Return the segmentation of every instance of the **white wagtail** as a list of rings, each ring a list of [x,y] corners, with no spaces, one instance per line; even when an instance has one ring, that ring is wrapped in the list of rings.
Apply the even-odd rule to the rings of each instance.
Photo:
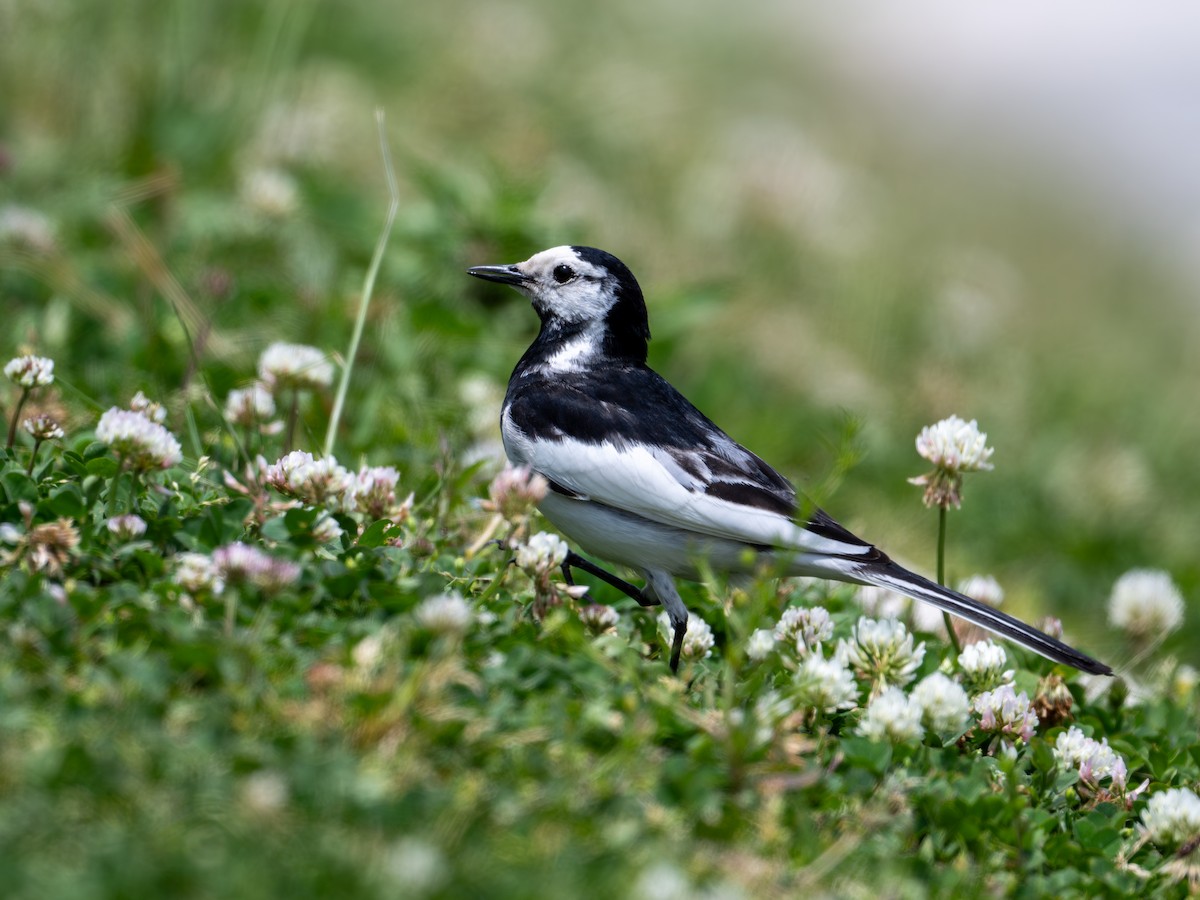
[[[646,364],[649,329],[643,293],[629,269],[613,255],[591,247],[563,246],[542,251],[520,264],[471,267],[468,274],[512,286],[529,297],[541,323],[538,335],[513,370],[502,409],[502,438],[510,462],[529,467],[547,479],[550,489],[539,507],[547,519],[588,554],[643,572],[647,584],[641,591],[572,551],[562,569],[569,580],[571,566],[593,573],[646,606],[663,604],[674,629],[670,665],[676,671],[689,616],[672,576],[697,580],[697,560],[703,557],[713,569],[746,573],[763,554],[788,573],[884,587],[932,604],[1054,660],[1091,673],[1111,675],[1111,668],[1010,616],[902,568],[880,550],[846,530],[822,510],[799,502],[793,485],[757,456],[735,442]]]

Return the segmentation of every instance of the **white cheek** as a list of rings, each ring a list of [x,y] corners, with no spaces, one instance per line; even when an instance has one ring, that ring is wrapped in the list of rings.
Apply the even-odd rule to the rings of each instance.
[[[600,283],[592,282],[586,282],[558,291],[550,300],[550,308],[555,314],[568,321],[585,321],[600,318],[606,314],[612,301],[604,292]]]

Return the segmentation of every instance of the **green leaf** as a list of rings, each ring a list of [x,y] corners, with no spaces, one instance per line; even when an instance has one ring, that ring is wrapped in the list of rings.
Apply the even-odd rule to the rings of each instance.
[[[37,484],[23,472],[17,471],[9,471],[0,476],[0,483],[3,487],[7,499],[11,502],[25,501],[30,502],[36,502],[38,498]]]
[[[74,519],[82,519],[86,515],[87,505],[81,489],[77,484],[69,483],[61,486],[51,494],[44,506],[57,515]]]
[[[89,459],[86,465],[86,469],[89,474],[98,476],[102,478],[110,478],[117,474],[119,467],[117,461],[110,457],[103,456]]]
[[[853,736],[846,738],[843,742],[843,749],[845,760],[849,765],[863,768],[877,775],[884,773],[892,757],[892,747],[889,742],[873,741],[863,737]]]

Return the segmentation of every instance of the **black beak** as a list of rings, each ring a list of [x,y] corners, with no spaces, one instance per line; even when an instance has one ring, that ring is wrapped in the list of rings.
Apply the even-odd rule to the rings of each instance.
[[[515,264],[505,266],[476,266],[467,270],[468,274],[481,279],[516,286],[525,284],[532,280],[529,276],[521,272]]]

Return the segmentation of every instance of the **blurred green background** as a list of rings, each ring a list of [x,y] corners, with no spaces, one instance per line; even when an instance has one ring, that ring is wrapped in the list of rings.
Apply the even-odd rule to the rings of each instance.
[[[402,199],[339,447],[414,471],[480,438],[462,391],[464,380],[501,387],[536,325],[521,301],[462,275],[467,265],[516,261],[555,243],[597,244],[626,260],[647,290],[653,332],[652,361],[725,429],[817,495],[840,520],[921,569],[932,569],[936,518],[905,479],[924,470],[912,443],[921,427],[953,413],[978,420],[995,448],[996,471],[968,479],[963,510],[951,515],[950,576],[990,571],[1008,589],[1008,609],[1023,616],[1054,612],[1098,656],[1118,644],[1106,634],[1104,608],[1112,581],[1129,567],[1168,568],[1190,599],[1198,592],[1197,357],[1195,291],[1163,269],[1156,249],[1084,213],[1066,189],[982,162],[968,145],[930,156],[827,76],[821,52],[767,4],[733,9],[712,3],[446,2],[135,2],[104,4],[11,1],[0,5],[0,200],[0,286],[8,354],[26,346],[55,359],[67,407],[101,409],[138,389],[188,401],[249,381],[257,353],[271,340],[294,340],[342,351],[386,202],[373,110],[383,109]],[[21,230],[12,209],[36,211],[47,234]],[[1170,648],[1196,662],[1194,622]],[[202,350],[193,362],[173,302]]]

